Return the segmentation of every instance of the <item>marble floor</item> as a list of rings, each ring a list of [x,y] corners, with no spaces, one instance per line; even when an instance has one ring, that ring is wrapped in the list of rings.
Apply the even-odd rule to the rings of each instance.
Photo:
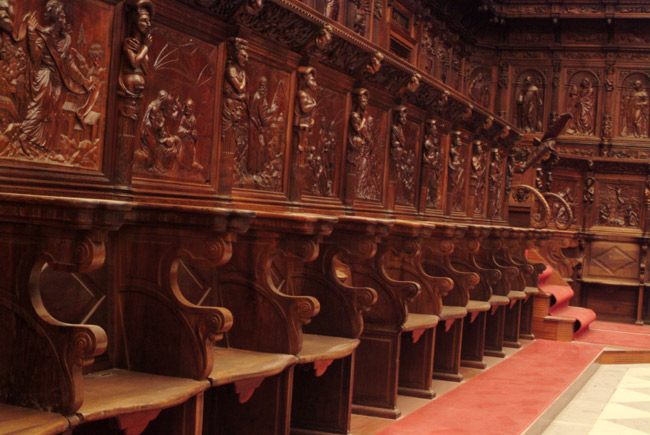
[[[650,364],[642,364],[620,365],[600,365],[597,371],[574,398],[543,432],[544,435],[579,435],[583,434],[602,435],[617,435],[650,434]]]

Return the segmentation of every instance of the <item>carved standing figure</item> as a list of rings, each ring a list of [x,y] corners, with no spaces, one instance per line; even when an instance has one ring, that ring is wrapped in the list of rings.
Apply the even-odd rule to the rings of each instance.
[[[633,89],[624,99],[622,106],[623,123],[621,135],[627,137],[648,137],[648,130],[649,108],[648,93],[641,80],[636,80],[633,85]]]
[[[541,92],[534,82],[532,76],[527,76],[524,80],[522,91],[517,98],[518,112],[518,126],[526,133],[542,131],[543,103]]]
[[[369,117],[367,110],[369,95],[368,90],[361,88],[352,90],[353,102],[354,106],[350,116],[350,123],[348,135],[348,144],[347,159],[351,166],[351,171],[357,176],[356,195],[362,197],[364,196],[364,189],[370,169],[369,154],[370,141],[369,122]]]
[[[583,78],[578,86],[573,85],[569,91],[569,113],[573,116],[571,126],[567,130],[567,134],[582,135],[594,135],[594,115],[596,99],[596,92],[590,79],[585,77]]]
[[[314,124],[314,120],[313,116],[317,106],[317,101],[313,94],[318,88],[315,78],[316,70],[312,67],[298,67],[299,84],[294,109],[294,142],[293,173],[295,189],[292,195],[292,200],[298,200],[300,192],[304,189],[307,168],[306,166],[305,155],[307,136],[310,132]],[[311,167],[317,180],[322,177],[322,172],[318,169],[322,167],[320,156],[315,156],[313,150],[310,150],[311,157],[309,161]]]
[[[228,53],[225,75],[223,95],[222,126],[222,137],[224,150],[228,152],[233,152],[237,149],[237,145],[242,139],[240,132],[244,115],[248,115],[248,108],[247,101],[248,97],[247,88],[247,77],[245,69],[248,62],[248,42],[241,38],[230,38],[227,45]]]
[[[500,216],[501,208],[501,191],[503,170],[502,168],[501,155],[497,147],[492,149],[492,160],[490,164],[489,187],[490,196],[493,198],[493,207],[492,211],[494,216]]]
[[[326,0],[325,9],[325,16],[330,19],[334,21],[338,20],[340,6],[339,4],[339,0]]]
[[[476,102],[480,104],[484,107],[488,107],[489,103],[490,94],[489,83],[485,76],[482,72],[479,72],[475,78],[471,82],[469,88],[469,94],[471,99]]]
[[[250,114],[252,126],[248,151],[248,169],[250,173],[256,173],[262,170],[266,158],[272,156],[272,152],[268,148],[269,145],[267,140],[268,128],[273,120],[273,116],[278,109],[275,97],[270,104],[267,99],[268,93],[268,80],[263,75],[260,79],[257,91],[254,94],[250,104]]]
[[[449,179],[449,192],[452,193],[452,206],[455,211],[462,211],[464,199],[464,160],[461,155],[462,149],[462,140],[460,131],[454,131],[452,135],[449,151],[448,173]]]
[[[178,154],[178,162],[181,169],[189,171],[202,171],[203,167],[196,160],[196,147],[198,139],[197,120],[194,114],[194,110],[195,104],[193,100],[189,99],[184,103],[183,110],[183,115],[179,125],[177,134],[180,140],[180,148]]]
[[[140,99],[145,88],[145,77],[149,72],[149,50],[152,43],[151,26],[151,20],[153,16],[153,3],[149,0],[139,0],[135,10],[136,18],[130,20],[131,30],[130,28],[129,37],[125,38],[122,45],[123,63],[119,76],[119,91],[122,96],[131,99]],[[132,104],[122,109],[123,115],[130,117],[135,120],[137,117],[135,106]]]
[[[425,123],[423,162],[424,186],[428,188],[427,205],[430,207],[436,207],[438,199],[438,188],[441,170],[440,163],[440,156],[439,141],[437,129],[437,124],[435,119],[428,119]]]

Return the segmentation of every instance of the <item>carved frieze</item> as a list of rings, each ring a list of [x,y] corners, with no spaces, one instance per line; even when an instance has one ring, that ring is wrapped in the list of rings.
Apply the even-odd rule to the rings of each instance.
[[[108,66],[110,62],[111,25],[113,18],[112,8],[102,4],[68,3],[61,0],[19,0],[19,11],[14,0],[4,0],[0,6],[3,18],[0,28],[0,102],[0,158],[95,169],[102,167],[106,113]]]

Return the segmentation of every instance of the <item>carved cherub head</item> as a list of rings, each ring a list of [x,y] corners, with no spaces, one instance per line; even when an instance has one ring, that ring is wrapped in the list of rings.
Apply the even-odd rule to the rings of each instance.
[[[324,50],[328,46],[332,39],[332,26],[329,24],[325,24],[320,30],[316,37],[315,42],[316,47],[320,50]]]
[[[360,111],[365,113],[368,103],[369,95],[369,91],[364,88],[357,88],[352,91],[355,109]]]
[[[407,89],[411,92],[414,93],[419,88],[421,80],[421,75],[417,73],[416,73],[411,76],[411,77],[407,85]]]
[[[248,43],[245,39],[236,37],[228,38],[228,50],[229,62],[237,65],[244,69],[248,62]]]
[[[0,0],[0,30],[1,30],[10,34],[13,33],[14,19],[15,19],[14,12],[14,0]]]
[[[393,110],[393,123],[396,125],[402,125],[406,124],[407,118],[407,110],[406,106],[402,105],[398,105],[400,106],[396,106]]]
[[[437,122],[435,119],[431,118],[432,119],[427,119],[425,122],[425,134],[428,135],[436,135],[437,133]]]
[[[314,67],[299,67],[298,70],[300,82],[300,90],[308,88],[313,91],[317,90],[318,86],[315,79],[316,71]]]

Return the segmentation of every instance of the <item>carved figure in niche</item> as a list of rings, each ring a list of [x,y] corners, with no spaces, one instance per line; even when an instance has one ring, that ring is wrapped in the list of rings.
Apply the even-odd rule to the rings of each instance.
[[[194,114],[195,102],[189,98],[183,105],[183,113],[178,130],[178,136],[180,140],[180,148],[178,154],[178,163],[181,169],[188,171],[192,171],[199,172],[203,170],[203,166],[196,161],[196,147],[198,139],[197,120]]]
[[[594,135],[594,115],[596,99],[596,91],[593,86],[592,82],[588,77],[583,78],[578,86],[572,85],[569,91],[569,112],[573,117],[566,134],[579,135]]]
[[[151,26],[151,21],[153,14],[153,3],[149,0],[138,0],[136,11],[138,18],[130,22],[133,27],[129,32],[129,37],[125,38],[122,45],[122,52],[124,61],[119,76],[119,91],[122,96],[133,99],[140,99],[145,88],[145,77],[149,72],[149,50],[152,43]],[[135,120],[137,116],[136,110],[134,105],[128,105],[122,109],[122,114]]]
[[[391,129],[391,157],[394,163],[398,164],[402,159],[405,152],[404,148],[405,142],[403,127],[406,123],[407,117],[407,108],[402,105],[395,107],[393,114],[393,123]]]
[[[244,138],[244,128],[247,126],[242,122],[244,115],[248,113],[247,75],[245,69],[248,62],[248,42],[241,38],[230,38],[227,45],[228,53],[225,76],[223,96],[224,100],[222,114],[222,136],[224,149],[231,152],[235,150],[246,146],[246,141]]]
[[[439,141],[437,129],[437,124],[435,119],[428,119],[425,123],[423,162],[424,186],[428,188],[427,207],[437,207],[439,196],[438,189],[441,171],[440,160],[441,155],[439,145]]]
[[[489,186],[488,188],[491,198],[493,198],[493,217],[499,216],[501,211],[501,193],[502,177],[503,171],[502,166],[501,155],[497,147],[492,149],[492,160],[490,164]]]
[[[340,7],[339,0],[326,0],[325,9],[325,16],[330,19],[336,21],[338,20],[339,12]]]
[[[542,132],[543,103],[542,94],[531,76],[527,76],[524,80],[522,91],[517,98],[518,112],[518,125],[525,133],[536,132]]]
[[[464,194],[464,160],[461,155],[462,149],[462,144],[461,133],[458,131],[454,131],[452,135],[449,151],[448,173],[449,181],[449,190],[453,195],[453,199],[452,206],[455,211],[462,211]]]
[[[272,157],[270,146],[268,139],[268,128],[271,124],[278,109],[277,101],[278,93],[283,82],[281,81],[270,105],[267,100],[268,88],[267,78],[262,76],[259,82],[258,89],[254,94],[250,104],[250,117],[252,125],[248,153],[248,170],[252,173],[260,172],[266,160]]]
[[[472,100],[480,104],[484,107],[488,107],[489,103],[490,95],[490,85],[486,77],[483,72],[479,72],[476,76],[471,82],[469,88],[469,95]]]
[[[628,137],[648,137],[648,121],[650,112],[648,102],[648,94],[646,89],[641,80],[635,80],[633,84],[633,89],[623,96],[623,101],[621,106],[623,122],[622,123],[621,136]]]
[[[45,5],[43,13],[43,25],[39,24],[35,10],[26,14],[14,40],[17,44],[26,38],[27,57],[22,47],[15,46],[10,39],[3,39],[2,58],[3,88],[0,92],[13,103],[12,118],[0,139],[0,156],[29,158],[67,164],[79,164],[72,161],[73,155],[75,162],[84,161],[84,166],[96,167],[95,145],[99,145],[99,132],[93,128],[101,114],[91,111],[99,98],[101,83],[99,76],[106,70],[97,67],[90,71],[86,58],[72,46],[71,28],[60,0],[49,0]],[[5,2],[0,9],[6,18],[1,30],[6,31],[9,18],[13,13],[12,2]],[[103,56],[103,49],[97,50],[98,44],[93,44],[89,55],[97,54],[97,65]],[[67,135],[59,131],[63,120],[68,121],[73,127]]]
[[[182,139],[177,135],[170,133],[169,122],[178,119],[179,111],[179,102],[165,90],[161,90],[156,100],[152,101],[147,108],[143,119],[140,146],[135,152],[134,157],[135,164],[156,173],[163,174],[172,169],[182,146]]]

